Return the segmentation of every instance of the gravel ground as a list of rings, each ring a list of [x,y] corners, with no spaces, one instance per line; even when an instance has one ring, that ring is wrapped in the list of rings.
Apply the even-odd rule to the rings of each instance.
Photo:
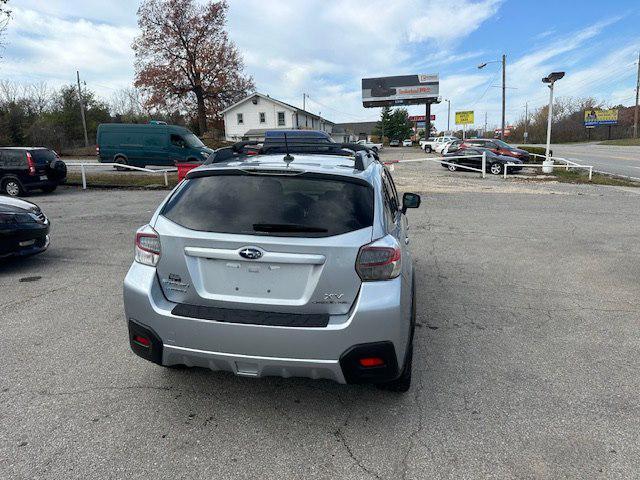
[[[44,255],[0,265],[0,478],[353,478],[633,478],[640,470],[640,369],[638,208],[640,197],[633,189],[481,179],[475,174],[449,173],[436,164],[413,163],[395,166],[394,176],[402,191],[418,191],[424,196],[421,209],[409,213],[418,289],[418,322],[413,387],[407,395],[390,394],[365,386],[347,386],[304,379],[249,379],[203,370],[167,370],[141,360],[129,351],[122,305],[122,280],[131,261],[133,231],[147,220],[166,191],[86,191],[62,187],[56,194],[31,196],[52,218],[52,245]],[[384,158],[422,156],[416,148],[385,152]]]

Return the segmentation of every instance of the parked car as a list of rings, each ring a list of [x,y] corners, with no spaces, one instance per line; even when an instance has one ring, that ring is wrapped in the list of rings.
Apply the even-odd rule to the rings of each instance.
[[[436,150],[437,145],[443,145],[451,141],[457,140],[457,137],[447,136],[442,136],[440,137],[435,137],[434,141],[429,141],[425,142],[423,148],[425,152],[430,153]]]
[[[419,140],[419,144],[420,148],[424,150],[427,143],[434,141],[436,137],[429,137],[426,139],[421,139]]]
[[[420,196],[409,192],[400,199],[389,170],[369,151],[348,151],[341,145],[318,144],[318,154],[292,144],[278,152],[273,146],[249,156],[238,146],[218,150],[205,165],[190,171],[184,181],[161,203],[148,224],[139,229],[135,237],[135,259],[124,281],[124,304],[131,349],[142,358],[164,366],[184,365],[226,370],[245,377],[274,376],[324,378],[343,383],[376,383],[389,390],[406,391],[410,386],[415,318],[415,291],[413,262],[408,246],[406,211],[420,206]]]
[[[0,196],[0,258],[16,256],[28,256],[43,252],[49,245],[49,234],[50,224],[48,219],[38,206],[32,203],[16,198]]]
[[[482,147],[490,150],[495,154],[507,156],[521,160],[525,163],[529,162],[530,155],[527,151],[514,147],[499,139],[469,139],[464,141],[465,146],[474,147]]]
[[[469,147],[444,155],[444,159],[449,163],[459,164],[481,169],[482,165],[482,154],[486,153],[486,171],[498,176],[503,173],[505,163],[517,165],[524,163],[520,160],[515,158],[496,154],[488,149],[473,147]],[[452,172],[458,169],[457,165],[452,165],[440,164]],[[519,171],[523,167],[509,167],[509,171]],[[458,157],[460,156],[464,157],[447,160],[448,157]]]
[[[357,145],[361,145],[371,149],[372,150],[377,152],[383,148],[383,144],[381,143],[377,143],[371,142],[367,140],[357,140],[359,141],[355,142]]]
[[[122,124],[114,123],[98,125],[96,152],[101,163],[115,163],[141,167],[148,165],[173,165],[177,163],[203,161],[214,151],[205,146],[199,138],[186,128],[179,126],[162,124],[156,122],[147,124]]]
[[[60,160],[55,151],[39,147],[0,147],[0,192],[13,197],[20,196],[34,190],[40,190],[47,193],[53,192],[59,184],[66,180],[67,170],[66,164]]]
[[[463,142],[462,140],[456,140],[448,142],[443,146],[441,153],[442,155],[446,155],[447,153],[454,152],[459,150]]]
[[[392,140],[389,142],[389,146],[392,147],[399,147],[401,142],[398,140]]]
[[[411,147],[413,145],[413,141],[410,139],[405,139],[404,141],[403,139],[402,146],[405,147]]]

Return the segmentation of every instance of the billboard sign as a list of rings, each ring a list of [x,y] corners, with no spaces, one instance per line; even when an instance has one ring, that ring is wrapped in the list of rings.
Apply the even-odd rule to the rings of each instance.
[[[424,104],[429,102],[436,103],[439,93],[439,78],[437,74],[416,74],[390,77],[368,78],[362,79],[362,99],[364,108],[376,107]]]
[[[473,124],[474,122],[474,111],[461,111],[455,113],[455,123],[458,125],[466,125]]]
[[[600,110],[602,109],[587,109],[584,113],[584,125],[587,127],[593,127],[603,125],[616,125],[618,122],[618,110],[616,109]]]

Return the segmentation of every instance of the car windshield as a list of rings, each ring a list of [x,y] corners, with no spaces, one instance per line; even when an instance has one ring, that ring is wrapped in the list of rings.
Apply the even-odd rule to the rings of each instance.
[[[198,148],[203,147],[205,146],[203,142],[194,134],[193,133],[189,133],[184,135],[183,136],[183,137],[187,145],[192,148]]]

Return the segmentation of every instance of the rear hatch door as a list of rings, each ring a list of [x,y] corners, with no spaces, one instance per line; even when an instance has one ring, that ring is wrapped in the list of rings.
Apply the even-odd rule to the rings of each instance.
[[[355,263],[360,247],[372,241],[373,207],[373,188],[364,181],[355,178],[314,174],[278,175],[241,172],[233,170],[190,180],[169,200],[154,227],[161,237],[162,253],[157,271],[165,294],[169,300],[190,305],[291,313],[346,314],[357,297],[361,282],[355,270]]]

